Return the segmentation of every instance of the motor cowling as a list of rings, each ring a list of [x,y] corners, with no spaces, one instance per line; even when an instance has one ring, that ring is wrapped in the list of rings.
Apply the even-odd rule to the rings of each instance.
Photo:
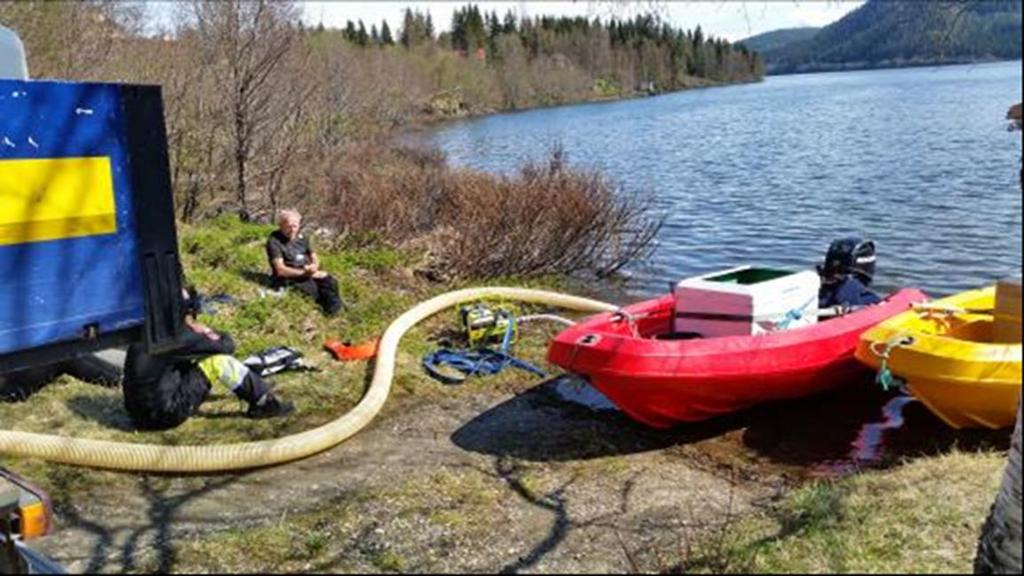
[[[874,241],[853,237],[834,240],[830,245],[823,264],[818,266],[818,271],[824,283],[833,283],[852,275],[866,286],[870,285],[874,277],[876,262],[876,249]]]

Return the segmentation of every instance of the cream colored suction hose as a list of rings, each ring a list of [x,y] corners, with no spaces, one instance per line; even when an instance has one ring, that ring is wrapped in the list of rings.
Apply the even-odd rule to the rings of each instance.
[[[506,287],[486,287],[449,292],[420,303],[403,314],[388,327],[381,340],[372,382],[364,398],[351,411],[331,422],[312,430],[279,439],[224,445],[200,446],[165,446],[112,442],[12,431],[0,431],[0,454],[96,468],[131,471],[194,473],[209,473],[268,466],[301,459],[328,449],[346,440],[368,425],[379,412],[389,396],[399,341],[405,333],[418,323],[443,310],[467,302],[486,298],[510,300],[549,305],[585,312],[615,311],[617,307],[606,303],[552,292]]]

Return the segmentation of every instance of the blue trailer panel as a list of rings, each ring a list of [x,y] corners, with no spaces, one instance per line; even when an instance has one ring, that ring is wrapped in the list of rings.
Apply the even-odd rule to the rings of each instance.
[[[136,202],[143,198],[137,188],[142,166],[133,167],[123,90],[121,85],[0,80],[0,361],[3,355],[64,342],[78,341],[143,325],[146,321],[146,302],[138,241]],[[161,117],[158,140],[165,146]],[[169,196],[169,186],[160,192]]]

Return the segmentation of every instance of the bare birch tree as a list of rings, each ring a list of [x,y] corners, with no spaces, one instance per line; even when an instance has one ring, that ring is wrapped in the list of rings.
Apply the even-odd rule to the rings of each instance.
[[[294,114],[287,111],[279,96],[283,93],[289,94],[288,103],[291,107],[299,106],[291,87],[285,84],[280,74],[290,50],[301,40],[298,26],[299,10],[292,2],[226,0],[222,2],[193,2],[190,7],[204,64],[212,73],[219,87],[227,96],[226,105],[230,119],[231,155],[237,208],[241,217],[247,220],[251,217],[250,194],[253,181],[257,176],[266,176],[253,170],[253,162],[279,135],[283,125],[294,125]]]

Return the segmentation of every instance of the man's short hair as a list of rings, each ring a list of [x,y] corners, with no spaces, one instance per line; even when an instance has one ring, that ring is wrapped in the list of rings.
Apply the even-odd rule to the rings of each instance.
[[[297,210],[291,209],[282,209],[278,211],[278,215],[277,222],[280,223],[287,219],[295,218],[296,219],[301,220],[301,214]]]

